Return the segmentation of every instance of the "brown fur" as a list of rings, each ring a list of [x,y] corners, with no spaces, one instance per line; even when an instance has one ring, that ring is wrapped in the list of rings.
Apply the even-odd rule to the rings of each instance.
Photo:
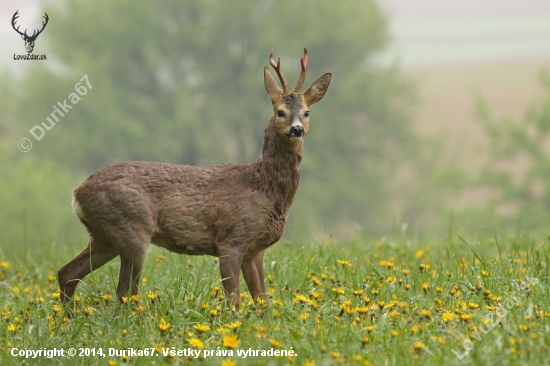
[[[303,93],[283,93],[266,67],[264,71],[264,84],[273,104],[274,114],[266,127],[261,156],[251,164],[233,164],[205,167],[129,161],[113,164],[95,173],[74,191],[74,210],[90,234],[89,243],[81,253],[57,272],[63,301],[70,300],[79,281],[92,271],[120,255],[121,263],[117,293],[120,298],[138,292],[139,279],[148,245],[152,243],[174,252],[192,255],[210,255],[219,257],[221,275],[226,293],[232,296],[236,307],[240,302],[239,273],[241,269],[253,300],[261,296],[267,300],[263,275],[263,256],[266,249],[280,239],[285,229],[289,209],[294,199],[300,178],[303,140],[293,141],[288,136],[292,123],[299,120],[304,129],[304,137],[309,127],[309,118],[303,114],[324,96],[332,75],[325,74]],[[278,110],[284,110],[285,117],[277,117]]]

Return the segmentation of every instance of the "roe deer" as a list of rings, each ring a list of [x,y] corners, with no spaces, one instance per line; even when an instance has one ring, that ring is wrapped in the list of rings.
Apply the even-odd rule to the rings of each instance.
[[[283,86],[282,91],[270,73],[268,67],[264,67],[264,86],[271,100],[274,112],[265,130],[261,156],[254,163],[201,167],[150,162],[125,161],[108,166],[89,177],[73,194],[73,210],[89,233],[90,239],[85,249],[57,272],[63,303],[70,300],[79,281],[91,272],[120,255],[121,263],[117,292],[119,299],[128,295],[130,288],[133,295],[138,293],[138,283],[148,245],[152,243],[173,252],[194,255],[210,255],[218,257],[224,290],[237,309],[240,302],[239,276],[241,270],[252,297],[255,301],[260,297],[268,301],[263,274],[263,259],[265,250],[280,239],[285,229],[289,209],[294,199],[300,178],[303,140],[309,129],[309,107],[323,99],[331,79],[331,73],[326,73],[313,83],[305,92],[301,93],[308,62],[308,51],[304,48],[304,56],[301,60],[301,73],[295,89],[292,93],[280,69],[280,58],[275,64],[271,50],[270,63],[276,71]]]

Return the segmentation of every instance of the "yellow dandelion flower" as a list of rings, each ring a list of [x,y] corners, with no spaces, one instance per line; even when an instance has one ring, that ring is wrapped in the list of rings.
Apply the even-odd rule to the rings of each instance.
[[[117,364],[115,360],[109,360],[107,364],[109,365],[107,366],[116,366],[116,364]]]
[[[237,361],[236,360],[228,359],[227,360],[223,360],[221,364],[221,366],[235,366],[237,365]]]
[[[314,360],[309,360],[309,359],[305,361],[303,365],[304,366],[314,366],[316,365]]]
[[[166,322],[164,318],[162,316],[158,326],[160,331],[163,332],[165,332],[170,329],[171,324]]]
[[[48,277],[48,281],[50,282],[54,282],[56,278],[52,275],[50,274]]]
[[[90,307],[86,307],[82,310],[84,310],[84,314],[87,316],[88,316],[94,313],[94,309]]]
[[[426,292],[429,290],[430,285],[427,283],[422,283],[422,289],[425,293]]]
[[[313,277],[311,278],[313,282],[316,286],[321,287],[323,286],[322,282],[316,277],[315,276],[311,276]]]
[[[188,342],[192,347],[199,349],[203,349],[204,345],[204,344],[200,339],[196,338],[190,338],[189,337]]]
[[[147,297],[153,302],[157,300],[159,296],[157,293],[150,291],[147,296]]]
[[[424,343],[420,341],[416,342],[413,346],[413,350],[416,352],[418,352],[425,348],[425,343]]]
[[[240,342],[237,335],[224,335],[222,339],[222,345],[228,348],[237,348]]]
[[[416,250],[415,257],[419,259],[420,259],[424,256],[425,252],[424,250],[418,250],[417,252]]]
[[[16,325],[12,323],[13,324],[9,324],[7,328],[9,332],[14,333],[17,329]]]
[[[391,330],[390,333],[392,337],[397,337],[399,335],[399,331],[395,330]]]
[[[240,321],[234,321],[229,324],[229,327],[233,330],[237,330],[242,324],[242,322]]]
[[[302,313],[299,315],[299,319],[303,321],[305,321],[307,318],[308,320],[309,314],[310,313]]]
[[[370,338],[367,336],[365,336],[362,340],[362,345],[365,345],[370,343]]]
[[[451,321],[454,319],[454,313],[450,311],[446,311],[440,316],[442,316],[442,320],[446,322]]]
[[[210,309],[210,316],[212,317],[216,317],[217,315],[217,311],[216,309],[212,309],[211,311]]]
[[[198,324],[193,327],[200,333],[203,333],[208,331],[210,328],[210,326],[203,324]]]
[[[166,258],[162,255],[159,255],[155,260],[156,263],[159,263],[165,259]]]
[[[374,326],[369,326],[365,327],[365,330],[370,334],[375,328]]]
[[[469,308],[472,309],[476,310],[479,309],[479,304],[478,304],[474,302],[469,302],[468,305]]]
[[[282,344],[274,339],[269,339],[269,341],[272,347],[277,348],[281,348],[282,346]]]
[[[10,268],[11,266],[9,262],[3,261],[0,263],[0,267],[3,269],[7,269],[6,270]]]
[[[349,261],[345,260],[337,260],[337,262],[343,266],[347,266],[352,267],[352,265]]]
[[[333,351],[332,353],[331,351],[331,356],[334,358],[339,358],[340,356],[339,352],[335,351]]]
[[[460,316],[463,321],[467,321],[471,319],[473,316],[473,314],[464,314],[466,313],[460,315]]]

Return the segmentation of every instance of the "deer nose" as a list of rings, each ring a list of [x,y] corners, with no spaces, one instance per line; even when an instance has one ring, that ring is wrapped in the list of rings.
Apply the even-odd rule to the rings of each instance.
[[[304,129],[302,125],[294,125],[293,127],[292,125],[288,133],[289,137],[302,137],[304,134]]]

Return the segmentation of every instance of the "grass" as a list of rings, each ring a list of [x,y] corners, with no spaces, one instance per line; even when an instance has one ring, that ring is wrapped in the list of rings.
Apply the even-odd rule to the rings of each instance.
[[[89,275],[77,288],[76,315],[68,318],[60,302],[55,271],[81,249],[66,247],[24,257],[0,255],[0,364],[21,364],[148,365],[152,364],[251,365],[329,365],[333,364],[382,365],[422,365],[489,364],[514,365],[547,364],[550,335],[550,303],[548,299],[548,239],[494,239],[470,243],[457,237],[451,240],[412,243],[406,239],[374,241],[359,239],[349,243],[312,244],[280,243],[268,250],[264,264],[271,303],[268,308],[253,303],[245,293],[240,311],[235,312],[225,307],[216,258],[180,256],[155,248],[150,249],[143,274],[139,297],[130,298],[122,304],[115,300],[118,260]],[[11,356],[12,348],[23,350],[77,349],[77,356],[25,358]],[[128,347],[145,355],[121,354]],[[190,350],[203,352],[196,360]],[[273,356],[276,350],[286,355]]]

